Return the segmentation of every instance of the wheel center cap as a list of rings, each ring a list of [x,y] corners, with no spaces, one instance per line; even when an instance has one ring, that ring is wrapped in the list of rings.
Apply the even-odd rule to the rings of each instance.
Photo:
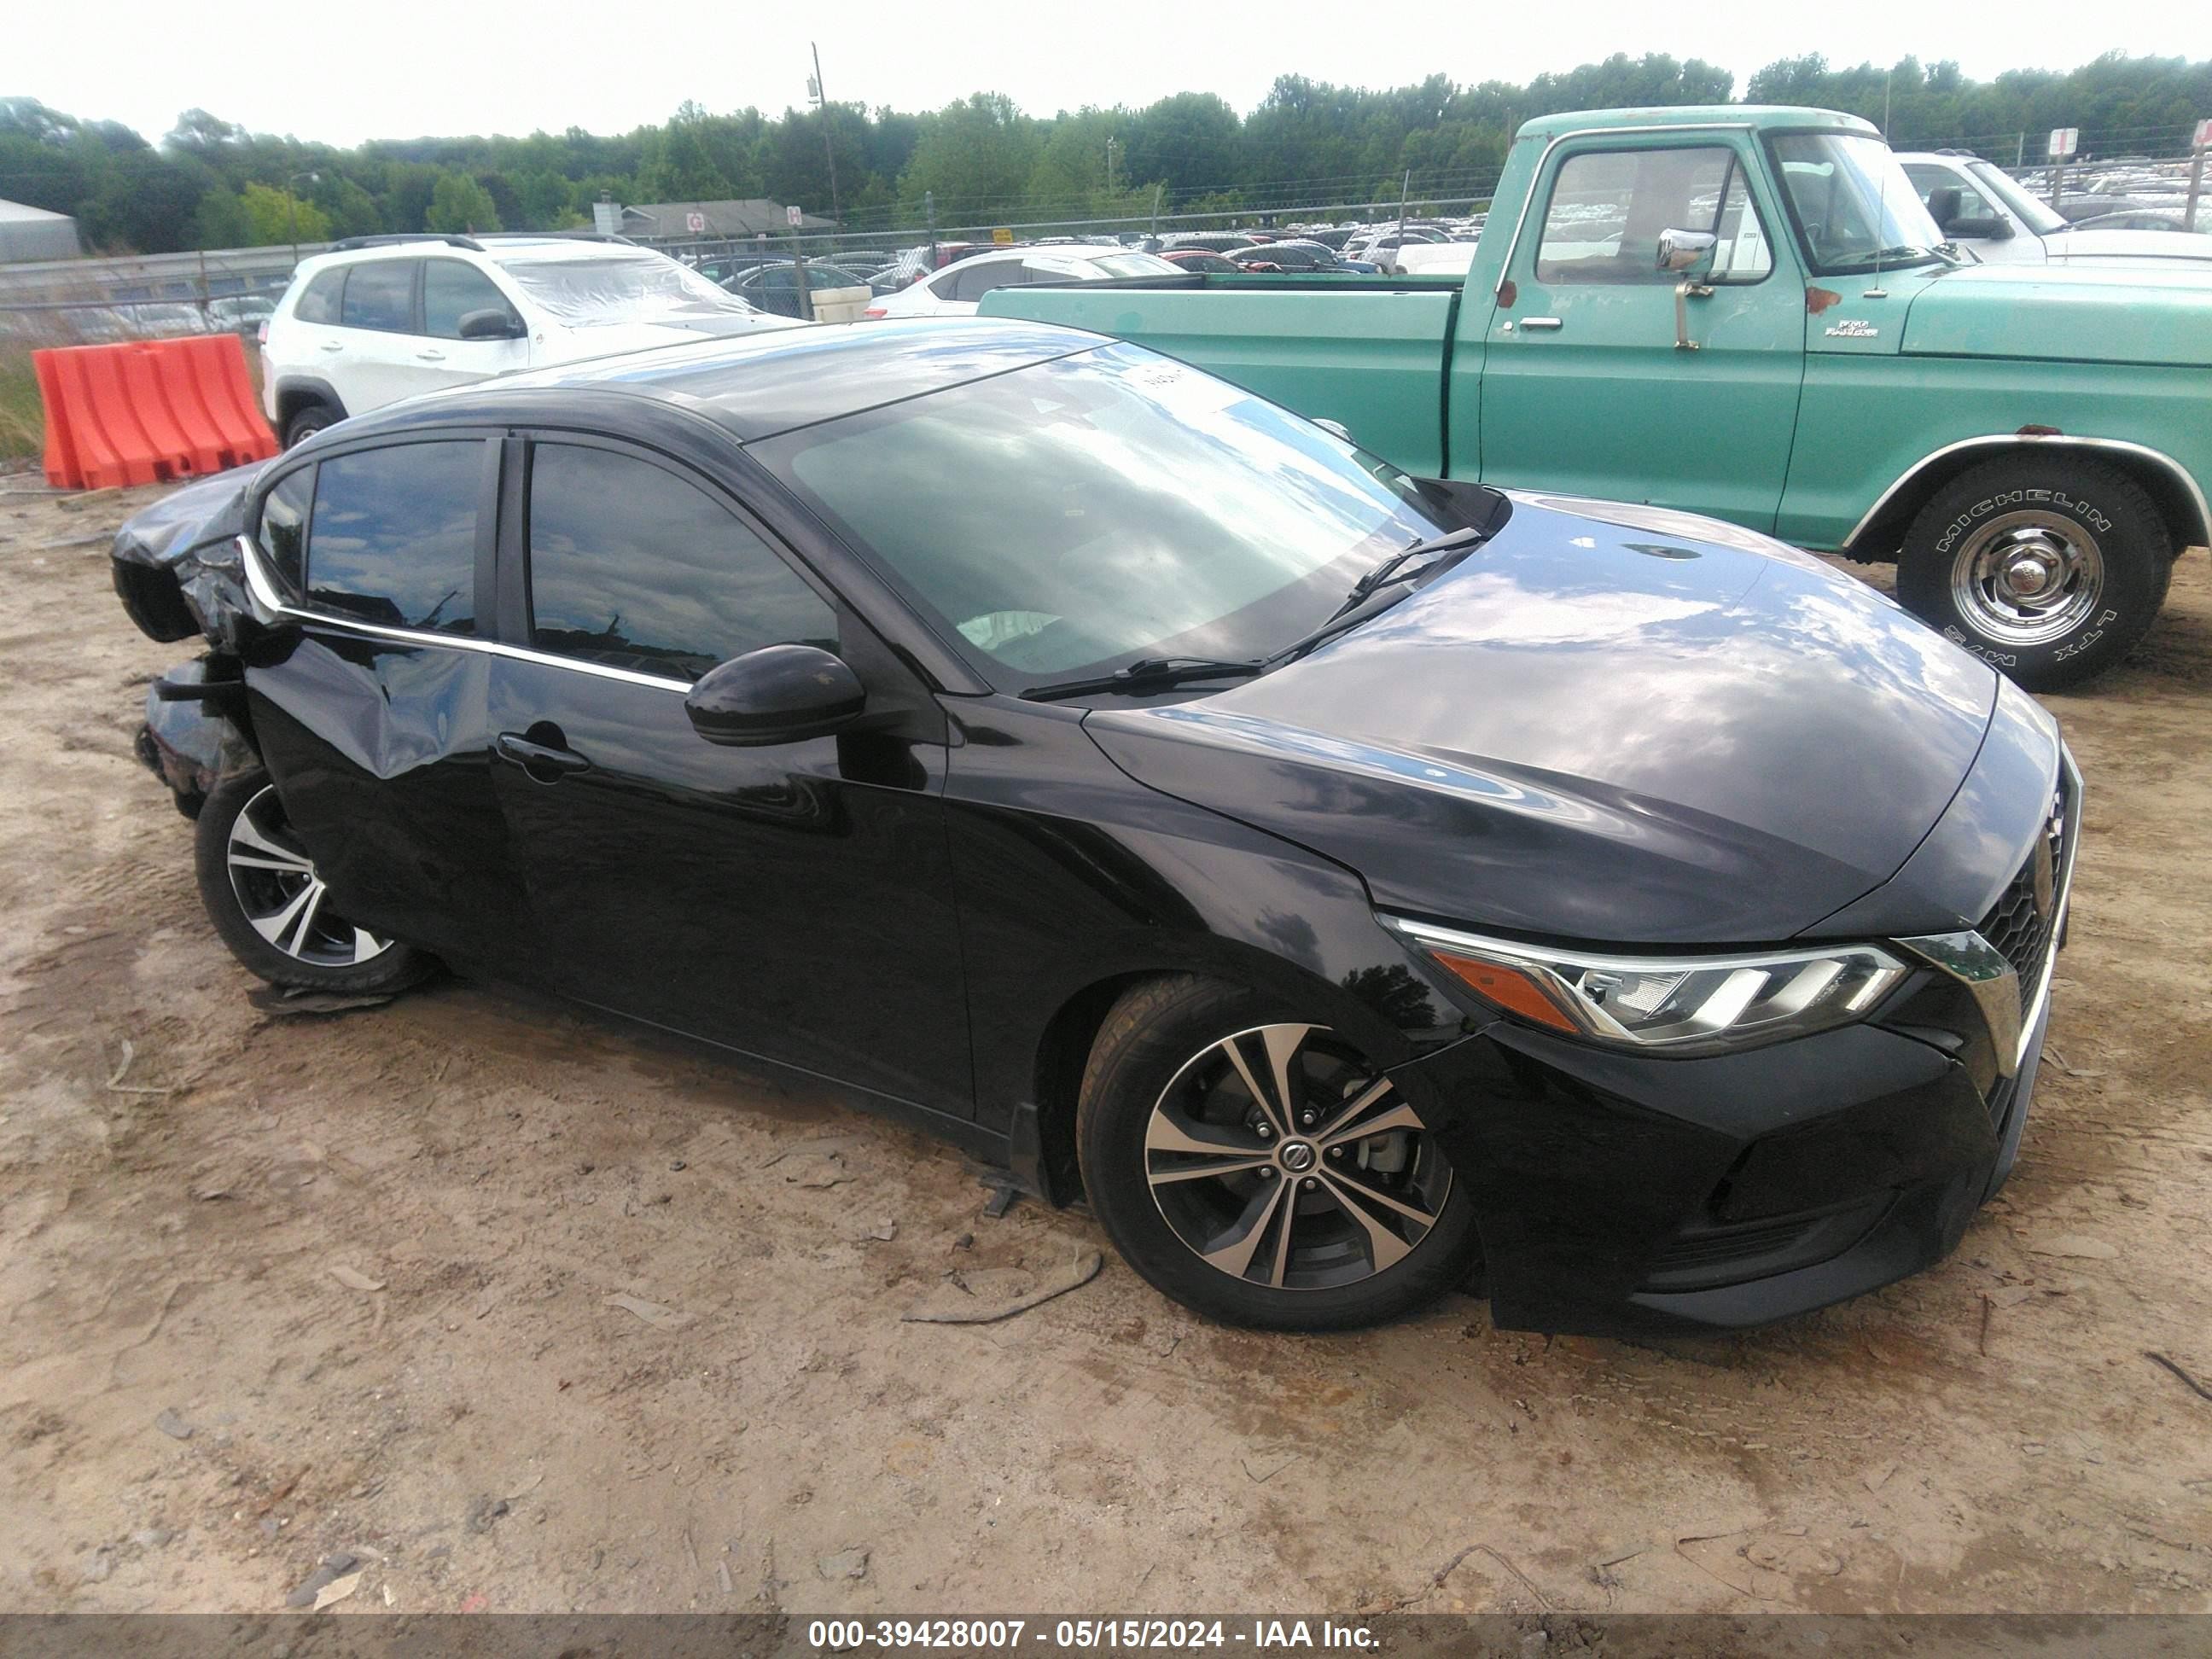
[[[2006,584],[2014,593],[2022,597],[2033,597],[2042,593],[2050,583],[2053,573],[2048,562],[2039,556],[2025,555],[2015,558],[2008,563],[2004,574]]]
[[[1292,1140],[1285,1143],[1279,1150],[1278,1158],[1283,1168],[1293,1173],[1301,1173],[1311,1169],[1316,1162],[1316,1153],[1312,1145],[1304,1141]]]

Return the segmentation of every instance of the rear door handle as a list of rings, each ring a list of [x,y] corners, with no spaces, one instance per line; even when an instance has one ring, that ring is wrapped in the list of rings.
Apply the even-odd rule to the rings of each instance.
[[[445,360],[445,354],[441,350],[434,349],[428,349],[416,354],[419,360],[428,362],[441,362]]]
[[[1526,318],[1521,320],[1520,326],[1525,331],[1558,331],[1563,327],[1563,319],[1555,316],[1539,316]]]
[[[581,755],[565,748],[538,743],[518,732],[501,732],[495,740],[495,752],[503,759],[520,766],[536,781],[550,784],[567,775],[588,770],[591,763]]]

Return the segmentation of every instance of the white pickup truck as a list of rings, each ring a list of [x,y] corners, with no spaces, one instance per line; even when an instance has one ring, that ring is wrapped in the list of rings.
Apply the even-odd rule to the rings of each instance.
[[[1992,163],[1966,151],[1901,153],[1898,158],[1923,203],[1951,243],[1991,264],[2076,264],[2145,265],[2212,270],[2212,238],[2159,231],[2076,228]]]

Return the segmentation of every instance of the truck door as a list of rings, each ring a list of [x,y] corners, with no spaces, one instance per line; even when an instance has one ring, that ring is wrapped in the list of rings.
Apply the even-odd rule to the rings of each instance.
[[[1747,172],[1747,155],[1721,137],[1621,134],[1558,149],[1540,168],[1507,258],[1499,302],[1489,318],[1480,386],[1480,476],[1484,482],[1682,507],[1771,531],[1787,471],[1803,367],[1804,285],[1777,214],[1759,200],[1764,186]],[[1679,249],[1711,241],[1711,254],[1686,269],[1662,269],[1659,244],[1666,232]]]

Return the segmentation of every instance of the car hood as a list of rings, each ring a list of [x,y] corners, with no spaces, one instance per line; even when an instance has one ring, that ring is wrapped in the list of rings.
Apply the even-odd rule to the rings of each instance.
[[[2212,267],[2179,261],[2123,264],[1992,264],[1950,271],[1927,283],[1911,301],[1900,344],[1905,355],[2000,357],[2212,367]]]
[[[1860,582],[1747,531],[1651,509],[1521,495],[1504,528],[1437,580],[1304,659],[1218,694],[1172,704],[1092,712],[1085,726],[1111,759],[1141,782],[1296,842],[1360,872],[1382,908],[1482,928],[1621,945],[1765,943],[1799,934],[1891,878],[1941,818],[1977,759],[1997,699],[1998,677]],[[1929,906],[1932,932],[1956,908],[1938,894]]]

